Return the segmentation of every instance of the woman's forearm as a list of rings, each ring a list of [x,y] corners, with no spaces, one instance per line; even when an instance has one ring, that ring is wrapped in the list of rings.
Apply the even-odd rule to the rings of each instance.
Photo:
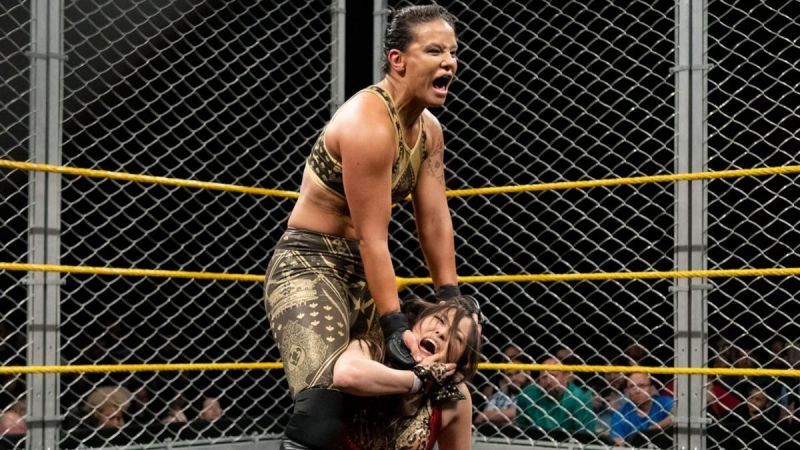
[[[437,217],[421,219],[418,224],[418,232],[423,253],[430,273],[436,286],[457,284],[457,278],[454,245],[454,235],[449,211],[445,210],[446,214],[441,212]]]
[[[350,394],[364,396],[371,396],[408,393],[411,389],[416,376],[411,371],[392,369],[374,360],[358,358],[350,358],[344,355],[336,363],[334,370],[334,387]]]
[[[360,244],[360,250],[368,286],[372,297],[375,303],[378,314],[382,316],[387,313],[400,310],[400,305],[397,290],[397,283],[387,241],[379,240],[369,240],[361,239]]]

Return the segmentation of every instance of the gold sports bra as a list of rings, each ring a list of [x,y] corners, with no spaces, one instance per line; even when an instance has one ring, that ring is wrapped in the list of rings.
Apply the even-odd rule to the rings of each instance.
[[[421,163],[427,156],[427,151],[425,146],[426,138],[422,114],[419,120],[420,133],[414,148],[409,148],[404,141],[399,117],[391,97],[384,89],[373,85],[359,92],[368,92],[379,96],[384,102],[396,131],[398,152],[392,168],[392,179],[391,202],[395,203],[403,199],[411,193],[415,187]],[[312,179],[320,186],[344,199],[345,197],[341,162],[335,159],[328,151],[325,145],[325,129],[323,129],[312,148],[311,153],[307,159],[306,163],[312,175]]]

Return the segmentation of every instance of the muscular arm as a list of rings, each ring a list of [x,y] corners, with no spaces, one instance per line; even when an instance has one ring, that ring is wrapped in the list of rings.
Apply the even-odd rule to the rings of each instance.
[[[380,315],[400,309],[395,274],[388,246],[388,230],[391,208],[391,171],[394,158],[394,133],[388,120],[380,109],[383,105],[372,105],[366,98],[353,104],[352,108],[341,110],[329,131],[341,156],[345,192],[350,213],[360,244],[360,250],[369,289]]]
[[[413,196],[415,216],[421,247],[435,286],[457,284],[457,278],[455,258],[453,226],[445,192],[444,165],[444,140],[441,126],[432,114],[425,112],[425,118],[429,137],[428,146],[428,157],[422,162],[418,182]]]
[[[334,367],[333,382],[335,387],[350,394],[364,396],[371,396],[407,393],[412,386],[414,375],[411,371],[392,369],[370,358],[365,344],[361,341],[355,340],[350,343],[347,349],[339,358]]]
[[[440,435],[438,439],[438,446],[439,450],[459,450],[468,449],[472,447],[471,422],[472,406],[471,397],[466,387],[463,383],[459,385],[459,389],[467,399],[458,401],[452,408],[447,408],[443,410],[443,427]]]

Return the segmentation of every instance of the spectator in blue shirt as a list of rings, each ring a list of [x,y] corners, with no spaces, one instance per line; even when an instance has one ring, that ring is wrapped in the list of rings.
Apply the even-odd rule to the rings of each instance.
[[[673,421],[672,417],[673,399],[668,396],[658,395],[649,374],[645,373],[632,373],[629,377],[626,389],[627,400],[612,418],[610,437],[617,446],[624,446],[627,439],[636,433],[651,430],[660,430],[670,427]]]

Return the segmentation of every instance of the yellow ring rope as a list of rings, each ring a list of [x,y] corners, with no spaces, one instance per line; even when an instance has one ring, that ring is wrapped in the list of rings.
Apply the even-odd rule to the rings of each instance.
[[[191,371],[214,370],[262,370],[283,369],[283,364],[279,362],[264,362],[262,363],[197,363],[175,364],[123,364],[101,365],[72,365],[50,366],[14,366],[0,367],[0,375],[7,374],[59,373],[100,373],[123,372],[170,371]]]
[[[240,281],[263,282],[265,275],[234,274],[171,270],[114,268],[79,266],[75,266],[40,264],[10,263],[4,263],[0,262],[0,270],[19,271],[54,272],[119,276],[159,277],[178,278],[209,279],[217,280]]]
[[[683,367],[663,367],[629,366],[578,365],[553,365],[498,363],[480,363],[479,368],[483,370],[512,370],[535,371],[561,371],[584,372],[621,373],[681,374],[695,375],[699,374],[714,375],[751,376],[790,377],[800,377],[800,370],[788,369],[751,369],[729,368]]]
[[[784,369],[752,369],[718,368],[664,367],[583,365],[551,365],[529,364],[495,363],[480,363],[477,367],[481,370],[503,370],[548,371],[635,373],[668,374],[752,376],[789,377],[800,377],[800,370]],[[92,365],[38,366],[12,366],[0,367],[0,375],[11,374],[58,373],[93,373],[167,371],[239,370],[266,370],[283,369],[283,364],[279,362],[263,362],[259,363],[198,363],[176,364],[136,364]]]
[[[642,279],[701,278],[776,276],[787,276],[800,275],[800,267],[796,268],[695,270],[691,271],[613,272],[551,274],[490,275],[484,276],[458,276],[459,283],[544,282],[598,280]],[[186,278],[258,282],[264,282],[264,275],[237,274],[149,269],[134,269],[38,264],[0,262],[0,270],[17,271],[52,272],[122,276],[157,277]],[[403,288],[409,285],[431,284],[433,280],[429,277],[406,278],[396,277],[397,288]]]
[[[693,278],[753,277],[760,276],[783,276],[800,275],[800,267],[794,268],[748,269],[722,269],[710,270],[676,271],[628,272],[603,272],[556,274],[529,274],[507,275],[459,276],[457,280],[461,283],[544,282],[599,280],[644,279]],[[429,277],[403,278],[398,277],[397,282],[401,288],[407,285],[431,284],[433,280]]]
[[[273,189],[248,187],[211,182],[206,182],[164,177],[132,174],[123,172],[116,172],[92,169],[86,169],[37,163],[20,162],[0,159],[0,167],[20,170],[49,172],[96,178],[103,178],[135,182],[215,190],[235,192],[249,194],[289,198],[298,198],[300,193]]]
[[[559,182],[528,185],[493,187],[465,189],[448,191],[448,197],[463,197],[467,196],[539,191],[574,189],[655,183],[704,180],[752,176],[761,176],[800,173],[800,165],[747,169],[743,169],[676,174],[592,180]]]
[[[705,180],[751,176],[761,176],[800,173],[800,164],[786,166],[689,173],[593,180],[558,182],[527,185],[476,188],[447,191],[447,197],[460,197],[495,194],[602,187],[681,181]],[[293,198],[298,198],[300,193],[289,191],[249,187],[218,183],[187,180],[171,178],[92,169],[86,169],[37,163],[22,162],[0,159],[0,167],[20,170],[49,172],[96,178],[104,178],[136,182],[237,192],[249,194]]]

